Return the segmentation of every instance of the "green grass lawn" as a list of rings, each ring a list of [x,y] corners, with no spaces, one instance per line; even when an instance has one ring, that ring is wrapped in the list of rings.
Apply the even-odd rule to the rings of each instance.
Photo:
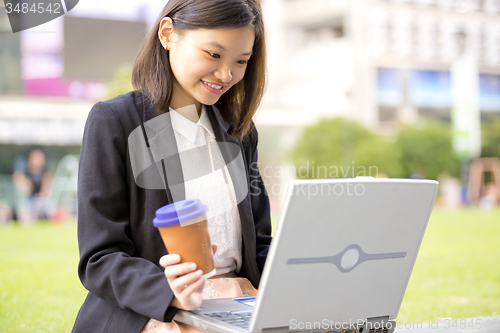
[[[23,332],[45,332],[49,333],[70,332],[80,306],[83,302],[86,293],[77,276],[78,253],[75,222],[62,225],[56,225],[48,223],[39,223],[30,226],[10,225],[0,226],[0,333]]]
[[[449,212],[434,209],[398,318],[399,322],[409,322],[434,320],[439,317],[462,318],[500,314],[500,209],[488,212],[472,209],[465,209],[455,212]],[[70,332],[78,310],[86,294],[77,277],[78,252],[76,238],[76,226],[73,222],[62,225],[41,223],[28,226],[10,225],[0,225],[0,333],[23,332]]]
[[[485,211],[470,208],[453,212],[449,212],[435,209],[431,216],[398,317],[399,322],[427,321],[440,317],[462,318],[482,316],[500,315],[500,209]]]

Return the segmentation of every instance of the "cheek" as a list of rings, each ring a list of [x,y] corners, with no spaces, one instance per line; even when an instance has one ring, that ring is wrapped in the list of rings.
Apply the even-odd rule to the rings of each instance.
[[[245,69],[239,69],[235,71],[233,75],[234,83],[235,84],[241,81],[244,77],[245,73]]]
[[[171,55],[170,62],[172,70],[177,80],[185,82],[193,80],[203,72],[200,65],[201,63],[195,55],[188,52],[183,52],[181,53],[172,53]]]
[[[200,80],[209,77],[211,77],[212,69],[201,61],[192,61],[187,63],[186,63],[183,69],[184,69],[184,74],[186,75],[186,79],[190,81],[194,84],[198,83]]]
[[[185,88],[196,85],[201,78],[200,72],[198,68],[189,65],[189,63],[181,62],[173,64],[172,71],[177,81]]]

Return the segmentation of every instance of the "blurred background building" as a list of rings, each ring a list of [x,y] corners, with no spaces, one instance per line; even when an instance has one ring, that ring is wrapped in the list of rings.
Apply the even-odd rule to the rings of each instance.
[[[452,67],[464,52],[472,56],[478,80],[478,109],[482,120],[500,117],[500,0],[262,0],[267,32],[269,82],[265,97],[255,118],[260,134],[259,155],[264,175],[276,214],[288,179],[295,177],[288,155],[306,125],[313,124],[323,117],[341,116],[354,120],[376,132],[391,136],[403,124],[411,124],[423,116],[450,123],[453,106]],[[11,174],[24,165],[29,151],[38,146],[45,152],[49,169],[54,173],[61,158],[66,155],[78,155],[86,117],[94,103],[114,96],[109,84],[121,70],[129,71],[145,34],[167,0],[125,2],[116,0],[108,0],[102,3],[81,2],[69,13],[45,24],[16,34],[12,34],[4,6],[0,9],[0,202],[13,204]],[[125,92],[132,86],[125,83]]]
[[[26,169],[29,152],[37,148],[41,149],[46,156],[48,170],[55,176],[50,197],[47,203],[52,208],[60,208],[71,214],[76,212],[75,192],[76,184],[77,160],[71,158],[79,155],[85,122],[91,108],[96,102],[106,99],[109,83],[115,76],[118,69],[133,62],[146,32],[148,20],[154,20],[148,14],[146,6],[140,3],[125,5],[110,0],[106,9],[93,4],[81,4],[66,15],[44,24],[16,34],[12,33],[6,10],[0,0],[0,98],[0,203],[13,208],[13,216],[22,220],[29,205],[26,195],[13,185],[12,173]],[[149,8],[161,2],[149,1]]]
[[[466,48],[471,51],[476,59],[480,75],[480,101],[482,113],[500,112],[500,0],[370,0],[343,1],[335,0],[274,0],[265,2],[269,35],[271,86],[266,98],[266,107],[301,111],[302,117],[289,117],[290,122],[302,122],[319,116],[337,114],[351,117],[371,127],[390,127],[393,121],[413,122],[420,115],[430,114],[449,120],[451,103],[450,80],[450,67],[460,54],[460,35],[466,35]]]
[[[484,120],[500,118],[500,0],[359,0],[351,1],[329,0],[273,0],[264,2],[268,33],[270,85],[257,121],[262,134],[267,137],[274,136],[280,144],[264,146],[266,164],[282,166],[285,150],[293,145],[305,125],[314,123],[322,117],[340,116],[353,119],[379,133],[390,135],[402,125],[415,123],[422,116],[438,119],[449,123],[454,105],[451,69],[462,53],[470,54],[474,60],[474,66],[478,80],[478,117]],[[287,179],[280,179],[268,180],[285,184]]]

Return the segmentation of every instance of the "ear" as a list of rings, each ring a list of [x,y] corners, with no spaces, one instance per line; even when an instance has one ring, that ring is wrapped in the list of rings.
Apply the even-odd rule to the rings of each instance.
[[[172,19],[170,17],[166,17],[161,20],[158,31],[158,37],[163,47],[168,50],[170,49],[170,44],[172,40],[172,36],[174,32]]]

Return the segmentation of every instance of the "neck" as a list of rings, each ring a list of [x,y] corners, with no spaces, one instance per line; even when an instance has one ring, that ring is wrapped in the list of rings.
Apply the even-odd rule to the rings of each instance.
[[[195,104],[190,105],[179,108],[175,109],[177,108],[172,107],[174,110],[185,118],[189,120],[194,123],[198,122],[201,116],[201,105],[197,111]]]
[[[174,81],[172,98],[170,103],[170,107],[176,111],[181,108],[188,107],[186,106],[194,105],[198,114],[198,118],[201,114],[201,103],[192,97],[188,96],[186,92],[181,88],[177,81]]]

